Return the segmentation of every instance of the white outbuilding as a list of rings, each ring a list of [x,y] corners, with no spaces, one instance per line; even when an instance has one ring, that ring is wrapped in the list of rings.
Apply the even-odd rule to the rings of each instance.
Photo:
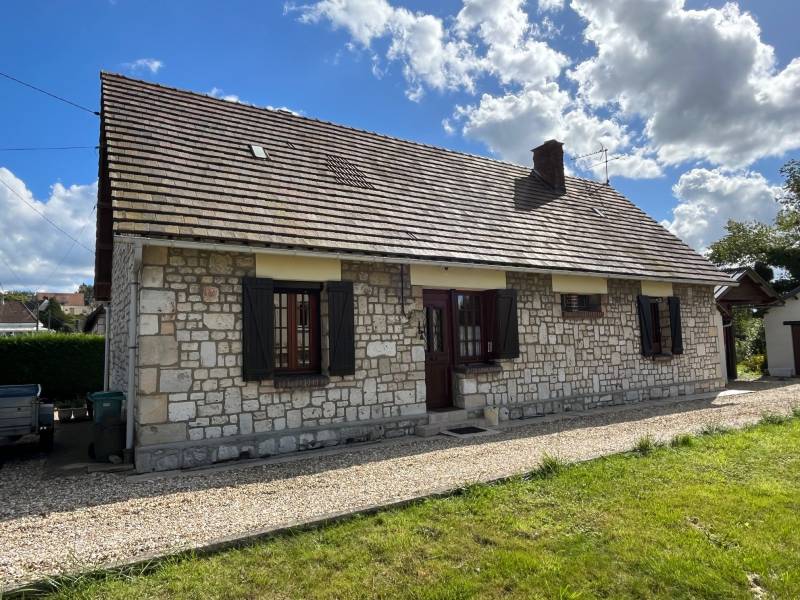
[[[783,296],[782,304],[770,308],[765,315],[764,321],[768,363],[770,375],[781,377],[794,377],[800,373],[800,286]]]

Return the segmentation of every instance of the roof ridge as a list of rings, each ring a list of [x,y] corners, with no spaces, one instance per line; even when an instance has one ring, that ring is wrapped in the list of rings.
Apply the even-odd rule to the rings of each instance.
[[[142,84],[157,87],[223,103],[227,106],[237,105],[273,113],[279,113],[299,119],[346,129],[386,139],[462,156],[484,160],[523,169],[533,170],[533,165],[527,166],[514,162],[497,158],[453,149],[437,145],[404,138],[323,119],[300,114],[289,110],[264,107],[250,103],[238,102],[233,102],[212,96],[209,94],[136,78],[112,71],[100,70],[101,75],[115,77]],[[567,178],[608,187],[617,190],[609,184],[598,181],[572,175],[564,174]]]

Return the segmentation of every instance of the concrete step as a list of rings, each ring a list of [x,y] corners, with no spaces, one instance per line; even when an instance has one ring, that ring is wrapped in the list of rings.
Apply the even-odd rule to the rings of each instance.
[[[448,424],[457,423],[467,419],[468,417],[466,410],[457,408],[451,410],[437,411],[428,413],[429,421],[427,421],[431,424],[437,423],[442,424]]]

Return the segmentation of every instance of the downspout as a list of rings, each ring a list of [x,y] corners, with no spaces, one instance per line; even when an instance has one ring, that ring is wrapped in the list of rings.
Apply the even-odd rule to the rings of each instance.
[[[109,391],[110,383],[110,354],[111,312],[111,306],[110,302],[106,302],[104,309],[104,315],[105,319],[104,326],[104,384],[103,391]]]
[[[128,360],[127,371],[128,377],[126,397],[126,442],[124,454],[125,463],[132,463],[134,456],[134,406],[136,394],[136,356],[138,345],[138,330],[137,326],[138,316],[138,287],[139,272],[142,260],[142,243],[135,243],[133,247],[134,256],[129,287],[130,292],[128,334]]]

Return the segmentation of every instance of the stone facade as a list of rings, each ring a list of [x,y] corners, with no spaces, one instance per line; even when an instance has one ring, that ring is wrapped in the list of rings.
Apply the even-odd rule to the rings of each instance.
[[[255,275],[254,255],[149,247],[144,248],[140,290],[136,467],[143,471],[192,466],[227,459],[322,447],[348,441],[362,441],[410,434],[425,418],[424,354],[417,330],[422,295],[415,301],[406,287],[405,307],[400,300],[400,267],[376,264],[365,270],[361,263],[344,263],[342,278],[354,281],[356,371],[354,375],[307,379],[311,386],[287,390],[279,381],[247,382],[242,380],[241,307],[241,277]],[[327,356],[327,311],[324,292],[320,297],[322,356]]]
[[[513,419],[715,391],[724,387],[720,361],[717,315],[711,286],[674,285],[674,294],[680,298],[684,354],[665,358],[648,358],[641,355],[636,300],[641,288],[638,281],[608,280],[608,295],[603,297],[602,317],[574,317],[562,315],[560,295],[553,292],[548,275],[508,273],[508,286],[517,289],[520,344],[520,358],[501,362],[502,370],[485,369],[481,372],[456,373],[456,404],[476,416],[482,415],[486,406],[496,408],[499,420]],[[669,327],[663,341],[668,348]]]
[[[109,349],[110,389],[123,391],[127,390],[128,380],[128,335],[130,312],[130,300],[131,296],[130,285],[134,276],[134,245],[124,243],[115,243],[113,250],[113,265],[111,291],[111,313]]]
[[[342,262],[342,279],[354,281],[356,373],[351,376],[324,376],[327,340],[326,295],[321,293],[323,377],[308,378],[301,387],[289,387],[282,381],[246,382],[242,380],[241,277],[255,275],[255,258],[250,254],[145,246],[140,276],[136,416],[136,462],[139,472],[189,467],[246,456],[253,457],[410,434],[428,422],[425,401],[422,288],[410,285],[399,265],[358,262]],[[454,402],[474,417],[482,417],[487,406],[500,420],[713,390],[722,386],[711,286],[674,286],[682,302],[684,355],[655,361],[640,356],[636,308],[637,282],[610,280],[602,317],[570,319],[561,315],[560,303],[546,275],[508,273],[508,286],[519,290],[520,357],[479,372],[456,373]],[[112,347],[126,347],[127,307],[115,286]],[[127,250],[115,250],[114,276],[124,288],[122,269],[129,271],[132,261]],[[112,360],[112,380],[116,389],[124,389],[124,360]]]

